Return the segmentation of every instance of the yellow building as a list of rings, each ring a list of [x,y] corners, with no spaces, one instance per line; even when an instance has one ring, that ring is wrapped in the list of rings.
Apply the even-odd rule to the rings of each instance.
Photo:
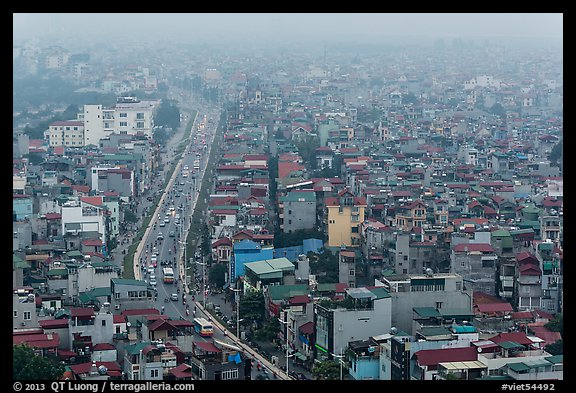
[[[348,189],[344,189],[339,193],[337,197],[330,197],[326,198],[326,207],[328,211],[328,246],[333,247],[339,247],[343,245],[349,247],[358,247],[360,244],[360,226],[364,219],[364,213],[367,205],[364,197],[355,197]]]

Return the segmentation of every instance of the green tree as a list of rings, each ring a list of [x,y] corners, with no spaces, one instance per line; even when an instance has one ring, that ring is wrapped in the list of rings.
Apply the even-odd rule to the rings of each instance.
[[[554,319],[545,324],[545,327],[550,330],[555,332],[559,332],[562,338],[563,336],[563,316],[559,313]]]
[[[276,318],[272,318],[266,322],[261,328],[255,331],[254,335],[256,340],[260,341],[271,342],[278,337],[281,328],[279,320]]]
[[[265,318],[265,314],[264,297],[261,292],[256,292],[254,293],[250,293],[241,298],[239,304],[239,308],[240,319],[243,319],[242,324],[245,325],[249,325],[255,323],[259,326],[263,325]],[[232,295],[234,295],[234,291],[230,291]],[[231,301],[235,301],[232,298]]]
[[[319,283],[335,283],[339,281],[338,270],[338,256],[334,254],[328,249],[324,249],[322,253],[318,254],[312,253],[308,253],[308,257],[310,260],[310,269],[312,274],[315,274]]]
[[[546,351],[553,355],[562,355],[563,353],[563,340],[557,340],[556,342],[546,345],[545,348]]]
[[[340,380],[340,368],[341,366],[339,360],[328,360],[319,363],[313,368],[312,373],[315,380]]]
[[[563,140],[560,140],[552,149],[548,157],[548,158],[552,163],[557,164],[560,159],[562,156],[563,144]]]
[[[303,141],[296,141],[294,143],[298,150],[299,154],[302,158],[303,162],[309,167],[313,168],[315,167],[316,153],[316,148],[320,147],[319,138],[316,136],[306,136]]]
[[[403,95],[402,98],[402,102],[404,105],[412,103],[413,104],[418,104],[418,99],[413,93],[409,92],[409,93]]]
[[[180,111],[178,107],[170,100],[162,100],[154,118],[155,125],[160,126],[169,127],[175,130],[180,126]]]
[[[210,284],[218,288],[222,288],[225,283],[225,276],[227,269],[225,265],[220,263],[212,265],[208,274],[208,279]]]
[[[63,366],[53,359],[46,357],[35,355],[33,350],[25,344],[22,344],[13,346],[13,380],[57,380],[62,376],[65,370]]]
[[[211,242],[210,231],[206,222],[203,222],[202,227],[202,237],[201,250],[204,255],[211,255]]]
[[[131,223],[135,223],[139,220],[138,219],[136,215],[133,211],[129,210],[125,210],[124,213],[124,220]]]
[[[284,247],[288,247],[292,246],[301,245],[304,239],[315,238],[325,240],[325,233],[316,229],[304,229],[296,230],[291,233],[285,233],[278,228],[278,230],[274,236],[274,246],[277,248]]]
[[[72,104],[66,108],[62,114],[62,119],[65,120],[75,120],[77,119],[77,115],[79,111],[78,105]]]
[[[162,128],[158,128],[153,131],[153,138],[155,142],[162,146],[165,146],[169,139],[169,136],[164,127],[160,127]]]
[[[38,153],[30,153],[26,155],[23,156],[27,158],[28,158],[30,164],[35,165],[39,165],[44,162],[44,160],[42,156]]]
[[[500,117],[502,117],[501,118],[506,116],[506,111],[503,106],[499,103],[495,103],[490,109],[490,113],[491,113]]]

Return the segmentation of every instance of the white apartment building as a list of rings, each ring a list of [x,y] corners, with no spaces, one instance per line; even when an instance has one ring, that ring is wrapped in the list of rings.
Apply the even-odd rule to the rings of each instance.
[[[84,105],[84,111],[78,115],[79,120],[83,121],[84,127],[84,145],[88,145],[92,144],[98,146],[100,139],[107,137],[114,132],[114,109],[107,108],[103,108],[102,105]]]
[[[78,235],[82,232],[98,232],[101,241],[106,243],[106,235],[104,209],[101,197],[83,197],[81,201],[75,200],[66,202],[62,205],[61,216],[62,234]],[[94,201],[100,199],[99,205]]]
[[[49,129],[45,133],[45,139],[47,139],[51,147],[57,146],[74,147],[80,147],[84,146],[84,124],[82,121],[73,120],[69,121],[56,121],[49,125]]]
[[[137,133],[144,133],[147,137],[152,137],[152,130],[154,125],[153,114],[160,102],[158,101],[141,101],[134,97],[123,97],[119,98],[115,108],[115,129],[117,133],[133,135]]]
[[[84,121],[84,145],[94,144],[98,146],[100,139],[108,137],[111,133],[115,133],[129,135],[134,135],[138,133],[142,133],[151,138],[154,125],[154,113],[161,101],[142,101],[134,97],[120,97],[114,108],[105,108],[101,105],[84,105],[84,109],[83,113],[79,114],[79,120]]]

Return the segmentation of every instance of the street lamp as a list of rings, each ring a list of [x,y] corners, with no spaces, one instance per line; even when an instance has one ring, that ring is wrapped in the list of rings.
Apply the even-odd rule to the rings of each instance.
[[[185,240],[180,240],[179,243],[183,245],[184,264],[183,268],[186,268],[186,255],[187,241]],[[180,269],[179,270],[178,265],[175,267],[177,268],[179,273],[184,271],[184,269]],[[184,284],[182,288],[185,289],[186,282],[184,279]],[[181,234],[180,239],[183,239],[183,237]],[[178,258],[177,260],[177,264],[178,264]],[[181,279],[182,281],[182,277],[181,275]]]
[[[339,359],[340,367],[340,380],[344,379],[343,378],[343,359],[341,359],[345,356],[342,353],[342,348],[340,348],[340,355],[337,355],[330,352],[330,354],[334,357],[338,358]]]
[[[239,292],[243,291],[241,289],[231,288],[229,289],[235,292],[236,304],[236,309],[237,313],[236,320],[236,335],[240,340],[239,322],[240,324],[239,310],[239,306],[240,296]]]
[[[206,307],[206,297],[205,278],[205,267],[207,264],[208,263],[196,261],[195,263],[203,266],[202,271],[202,284],[203,300],[203,304],[204,310]]]
[[[278,317],[279,322],[286,326],[285,334],[286,358],[286,376],[289,380],[289,348],[288,333],[289,329],[288,324],[288,317],[287,310],[283,312],[286,318],[286,321],[284,321],[279,318]]]

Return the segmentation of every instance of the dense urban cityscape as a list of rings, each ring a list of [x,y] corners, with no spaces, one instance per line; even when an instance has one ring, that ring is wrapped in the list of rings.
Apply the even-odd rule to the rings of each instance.
[[[355,381],[490,380],[505,383],[563,380],[563,40],[472,38],[465,36],[369,40],[250,41],[236,45],[244,36],[211,42],[194,36],[171,38],[128,33],[91,41],[66,24],[65,14],[46,14],[46,33],[18,38],[14,13],[13,72],[13,380],[128,381],[340,380]],[[120,14],[86,14],[96,21]],[[261,14],[278,25],[282,14]],[[331,14],[316,14],[320,25]],[[303,26],[291,13],[296,31]]]

